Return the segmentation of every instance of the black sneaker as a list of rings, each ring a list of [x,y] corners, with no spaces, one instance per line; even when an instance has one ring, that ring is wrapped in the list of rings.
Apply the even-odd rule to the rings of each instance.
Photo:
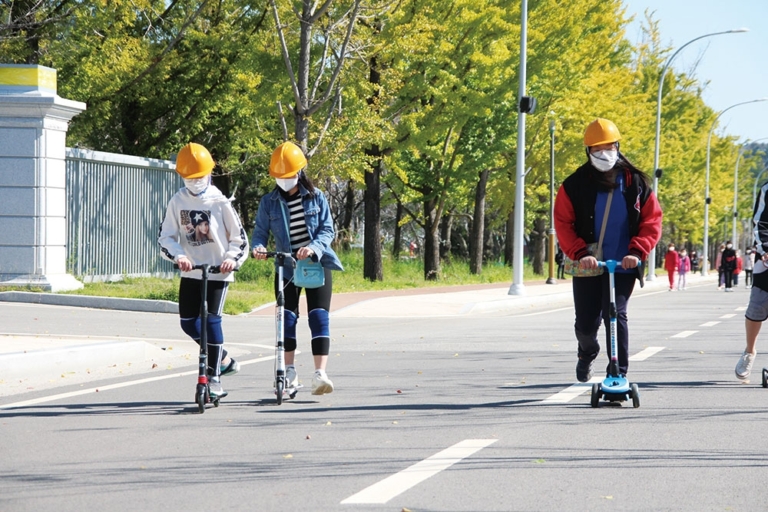
[[[579,359],[576,366],[576,376],[578,381],[583,383],[587,382],[593,377],[592,370],[593,361],[587,361],[583,359]]]

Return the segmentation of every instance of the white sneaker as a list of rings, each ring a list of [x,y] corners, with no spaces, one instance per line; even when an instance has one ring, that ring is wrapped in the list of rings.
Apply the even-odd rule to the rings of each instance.
[[[741,380],[745,380],[750,376],[751,370],[756,354],[752,354],[745,351],[740,358],[736,366],[735,370],[735,374],[737,378]]]
[[[318,370],[313,374],[312,385],[312,395],[319,395],[328,394],[333,392],[334,388],[332,381],[331,381],[323,370]]]
[[[298,379],[297,372],[294,366],[287,366],[286,369],[286,376],[285,378],[286,388],[290,388],[298,386]]]
[[[211,400],[217,400],[226,397],[228,394],[223,388],[220,382],[217,378],[212,378],[209,383],[209,391]]]

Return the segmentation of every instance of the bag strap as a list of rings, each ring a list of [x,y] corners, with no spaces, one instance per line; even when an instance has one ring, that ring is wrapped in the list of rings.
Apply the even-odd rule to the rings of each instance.
[[[607,200],[600,233],[599,238],[597,252],[600,254],[595,255],[598,260],[602,260],[602,246],[608,218],[614,190],[612,189],[609,193]]]

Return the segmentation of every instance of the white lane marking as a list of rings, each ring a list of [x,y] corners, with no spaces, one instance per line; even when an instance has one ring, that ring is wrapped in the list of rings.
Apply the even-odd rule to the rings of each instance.
[[[343,500],[340,504],[384,504],[391,499],[467,457],[496,442],[498,439],[468,439],[460,442],[399,472],[384,479]]]
[[[239,346],[254,347],[266,349],[274,349],[276,345],[265,345],[261,344],[245,343],[239,343],[227,342],[226,345]]]
[[[556,309],[531,313],[516,315],[509,315],[516,317],[514,318],[523,317],[536,316],[540,315],[569,310],[574,310],[573,306],[569,306],[569,307],[560,308]]]
[[[720,317],[718,318],[724,319],[728,319],[736,316],[735,312],[734,314],[727,314],[723,315]]]
[[[653,355],[665,349],[665,347],[648,347],[640,352],[634,355],[629,357],[629,361],[643,361],[647,359]]]
[[[577,383],[543,400],[542,403],[548,404],[553,403],[567,403],[586,392],[591,390],[592,384],[602,382],[603,378],[599,377],[594,377],[587,382],[583,383]]]
[[[685,338],[689,336],[698,332],[699,331],[683,331],[679,333],[672,336],[670,337],[673,338]]]
[[[0,410],[24,407],[88,394],[116,389],[174,378],[198,374],[198,369],[190,371],[130,381],[75,391],[42,397],[30,400],[0,405]],[[240,362],[241,366],[270,360],[274,359],[274,356],[269,356]]]
[[[734,310],[738,311],[744,311],[748,308],[745,306],[741,306],[743,307],[739,307]]]
[[[720,323],[719,321],[711,321],[700,325],[700,327],[709,327],[714,326]]]

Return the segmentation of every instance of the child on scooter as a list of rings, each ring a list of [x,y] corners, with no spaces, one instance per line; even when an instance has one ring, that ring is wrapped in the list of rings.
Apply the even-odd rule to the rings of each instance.
[[[237,214],[229,201],[211,181],[211,174],[215,164],[208,150],[200,144],[190,143],[181,149],[177,156],[176,171],[184,180],[185,185],[169,201],[158,240],[163,258],[176,262],[182,273],[179,291],[179,316],[182,330],[200,344],[200,318],[202,275],[201,270],[191,270],[194,265],[207,264],[220,267],[220,273],[210,273],[207,291],[208,313],[207,322],[208,368],[211,398],[215,400],[227,396],[220,383],[220,375],[231,375],[239,372],[239,364],[227,354],[223,347],[222,315],[228,284],[234,280],[233,272],[248,258],[248,239]]]

